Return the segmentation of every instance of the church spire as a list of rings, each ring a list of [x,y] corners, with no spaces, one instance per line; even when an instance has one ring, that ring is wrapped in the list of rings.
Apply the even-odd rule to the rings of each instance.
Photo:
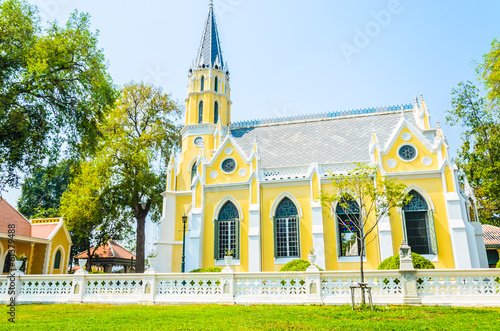
[[[210,67],[223,70],[226,66],[223,60],[222,53],[213,7],[213,0],[211,0],[209,4],[209,9],[198,53],[194,64],[196,69]]]

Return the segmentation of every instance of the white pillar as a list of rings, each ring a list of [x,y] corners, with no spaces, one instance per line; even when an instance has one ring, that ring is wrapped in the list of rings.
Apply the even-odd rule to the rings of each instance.
[[[380,257],[381,261],[385,260],[385,259],[394,255],[393,246],[392,235],[390,221],[389,216],[385,215],[379,222],[378,225],[379,237]]]
[[[470,255],[469,245],[466,228],[464,221],[464,219],[460,205],[460,200],[458,194],[454,192],[445,194],[448,216],[449,230],[451,238],[454,260],[456,269],[468,269],[472,268],[471,253]]]
[[[311,206],[312,225],[313,247],[315,251],[316,259],[316,265],[322,269],[326,270],[325,252],[323,223],[322,206],[320,202],[312,201]]]
[[[189,231],[186,237],[186,243],[185,262],[186,266],[185,270],[188,272],[194,269],[202,268],[203,246],[203,208],[196,208],[191,210],[188,221]]]
[[[170,273],[172,270],[172,262],[173,246],[175,244],[175,233],[176,197],[174,192],[166,192],[162,194],[163,196],[163,200],[162,219],[160,220],[159,227],[158,241],[156,243],[156,249],[158,253],[156,266],[155,267],[155,271],[161,273]]]
[[[486,249],[484,239],[484,235],[482,229],[481,223],[477,222],[472,222],[471,225],[474,228],[475,242],[477,250],[479,264],[478,268],[488,268],[489,266],[487,258]]]
[[[248,246],[249,272],[261,272],[261,239],[260,235],[261,231],[260,208],[260,204],[252,204],[249,208],[249,219]]]

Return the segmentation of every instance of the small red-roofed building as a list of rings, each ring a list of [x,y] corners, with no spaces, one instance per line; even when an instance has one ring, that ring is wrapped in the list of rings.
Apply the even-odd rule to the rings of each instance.
[[[112,273],[112,266],[123,266],[125,272],[132,272],[132,269],[135,264],[136,256],[128,251],[124,248],[119,245],[111,239],[107,241],[107,243],[97,248],[93,247],[89,250],[94,257],[92,261],[92,266],[102,270],[107,273]],[[75,258],[80,259],[88,259],[88,252],[84,251],[76,255]]]
[[[489,268],[495,268],[500,258],[500,227],[495,226],[487,224],[482,224],[482,228],[487,255],[488,262]]]
[[[25,274],[65,274],[69,261],[72,243],[70,235],[62,218],[34,219],[29,220],[20,213],[6,201],[0,198],[0,269],[5,274],[10,272],[13,269],[9,262],[13,254],[19,255],[24,254],[27,258],[25,268]]]

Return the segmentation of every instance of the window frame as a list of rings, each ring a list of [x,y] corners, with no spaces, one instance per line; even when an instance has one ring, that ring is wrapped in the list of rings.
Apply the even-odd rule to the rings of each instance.
[[[204,123],[203,122],[203,116],[204,108],[203,110],[204,106],[203,101],[202,99],[199,103],[198,108],[198,124]]]
[[[363,235],[362,211],[357,201],[352,196],[350,200],[356,204],[356,208],[358,209],[358,213],[348,212],[339,204],[344,202],[338,202],[334,210],[336,225],[337,237],[336,235],[337,247],[337,256],[339,259],[343,259],[347,260],[355,258],[357,262],[360,256],[359,251],[361,248],[361,243]],[[342,228],[344,225],[341,220],[341,215],[346,215],[346,219],[352,222],[348,215],[357,215],[357,226],[360,228],[355,230],[355,232],[360,232],[359,238],[355,235],[356,242],[358,243],[358,255],[343,255],[342,248],[342,234],[346,232],[342,232]],[[363,258],[366,259],[366,248],[365,246]],[[338,211],[340,207],[345,213],[339,213]],[[348,232],[353,233],[352,230]]]
[[[221,248],[219,240],[220,234],[220,226],[222,222],[234,223],[235,233],[235,245],[234,249],[233,258],[239,260],[240,258],[240,216],[240,212],[236,204],[230,200],[226,200],[219,211],[217,217],[214,221],[214,259],[217,261],[223,261],[225,255],[224,248]],[[220,219],[220,215],[223,211],[225,207],[230,202],[236,210],[238,214],[238,218],[227,219]],[[228,248],[232,250],[230,243],[231,239],[229,238]]]
[[[274,254],[275,260],[292,259],[301,258],[300,228],[300,224],[299,209],[293,200],[285,196],[278,204],[275,210],[273,217],[273,232],[274,250]],[[286,251],[287,249],[287,256],[278,256],[278,220],[282,219],[286,221],[286,230],[285,241],[287,244]],[[297,255],[291,255],[290,248],[290,222],[293,218],[296,223],[296,229]],[[277,216],[281,205],[285,200],[289,200],[295,209],[295,215],[281,216]]]

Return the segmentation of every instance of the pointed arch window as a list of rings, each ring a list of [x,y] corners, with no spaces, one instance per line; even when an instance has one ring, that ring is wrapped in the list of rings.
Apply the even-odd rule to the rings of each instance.
[[[214,91],[217,92],[218,92],[219,89],[218,84],[219,86],[219,81],[217,76],[216,75],[214,82]]]
[[[3,269],[3,273],[9,273],[11,269],[12,263],[12,259],[13,255],[10,250],[9,250],[5,257]]]
[[[339,249],[339,256],[360,256],[361,252],[362,229],[362,225],[360,221],[360,209],[358,203],[352,198],[346,198],[348,199],[343,199],[338,203],[335,211],[337,220]]]
[[[300,225],[297,207],[287,196],[277,206],[274,218],[274,253],[276,258],[289,257],[300,257],[300,242],[299,237]]]
[[[60,269],[61,265],[61,250],[59,250],[61,249],[57,250],[56,255],[55,253],[54,264],[54,269]]]
[[[205,79],[203,75],[201,78],[200,87],[200,91],[204,91]]]
[[[217,124],[218,122],[219,110],[219,106],[217,101],[215,101],[214,106],[214,123]]]
[[[194,179],[197,173],[198,166],[197,165],[197,161],[195,161],[192,166],[191,171],[191,186],[192,184]]]
[[[240,226],[239,213],[237,208],[232,201],[227,201],[223,206],[219,212],[217,220],[214,221],[214,258],[217,260],[222,260],[226,254],[226,250],[230,251],[233,250],[232,256],[237,259],[239,259],[239,241],[240,237],[239,232],[239,224]]]
[[[403,224],[408,244],[411,248],[413,252],[420,254],[437,254],[437,241],[432,210],[429,208],[427,203],[423,197],[419,193],[413,190],[408,194],[412,196],[411,200],[403,208]]]
[[[198,119],[198,123],[202,123],[203,119],[203,101],[200,101],[199,106]]]

